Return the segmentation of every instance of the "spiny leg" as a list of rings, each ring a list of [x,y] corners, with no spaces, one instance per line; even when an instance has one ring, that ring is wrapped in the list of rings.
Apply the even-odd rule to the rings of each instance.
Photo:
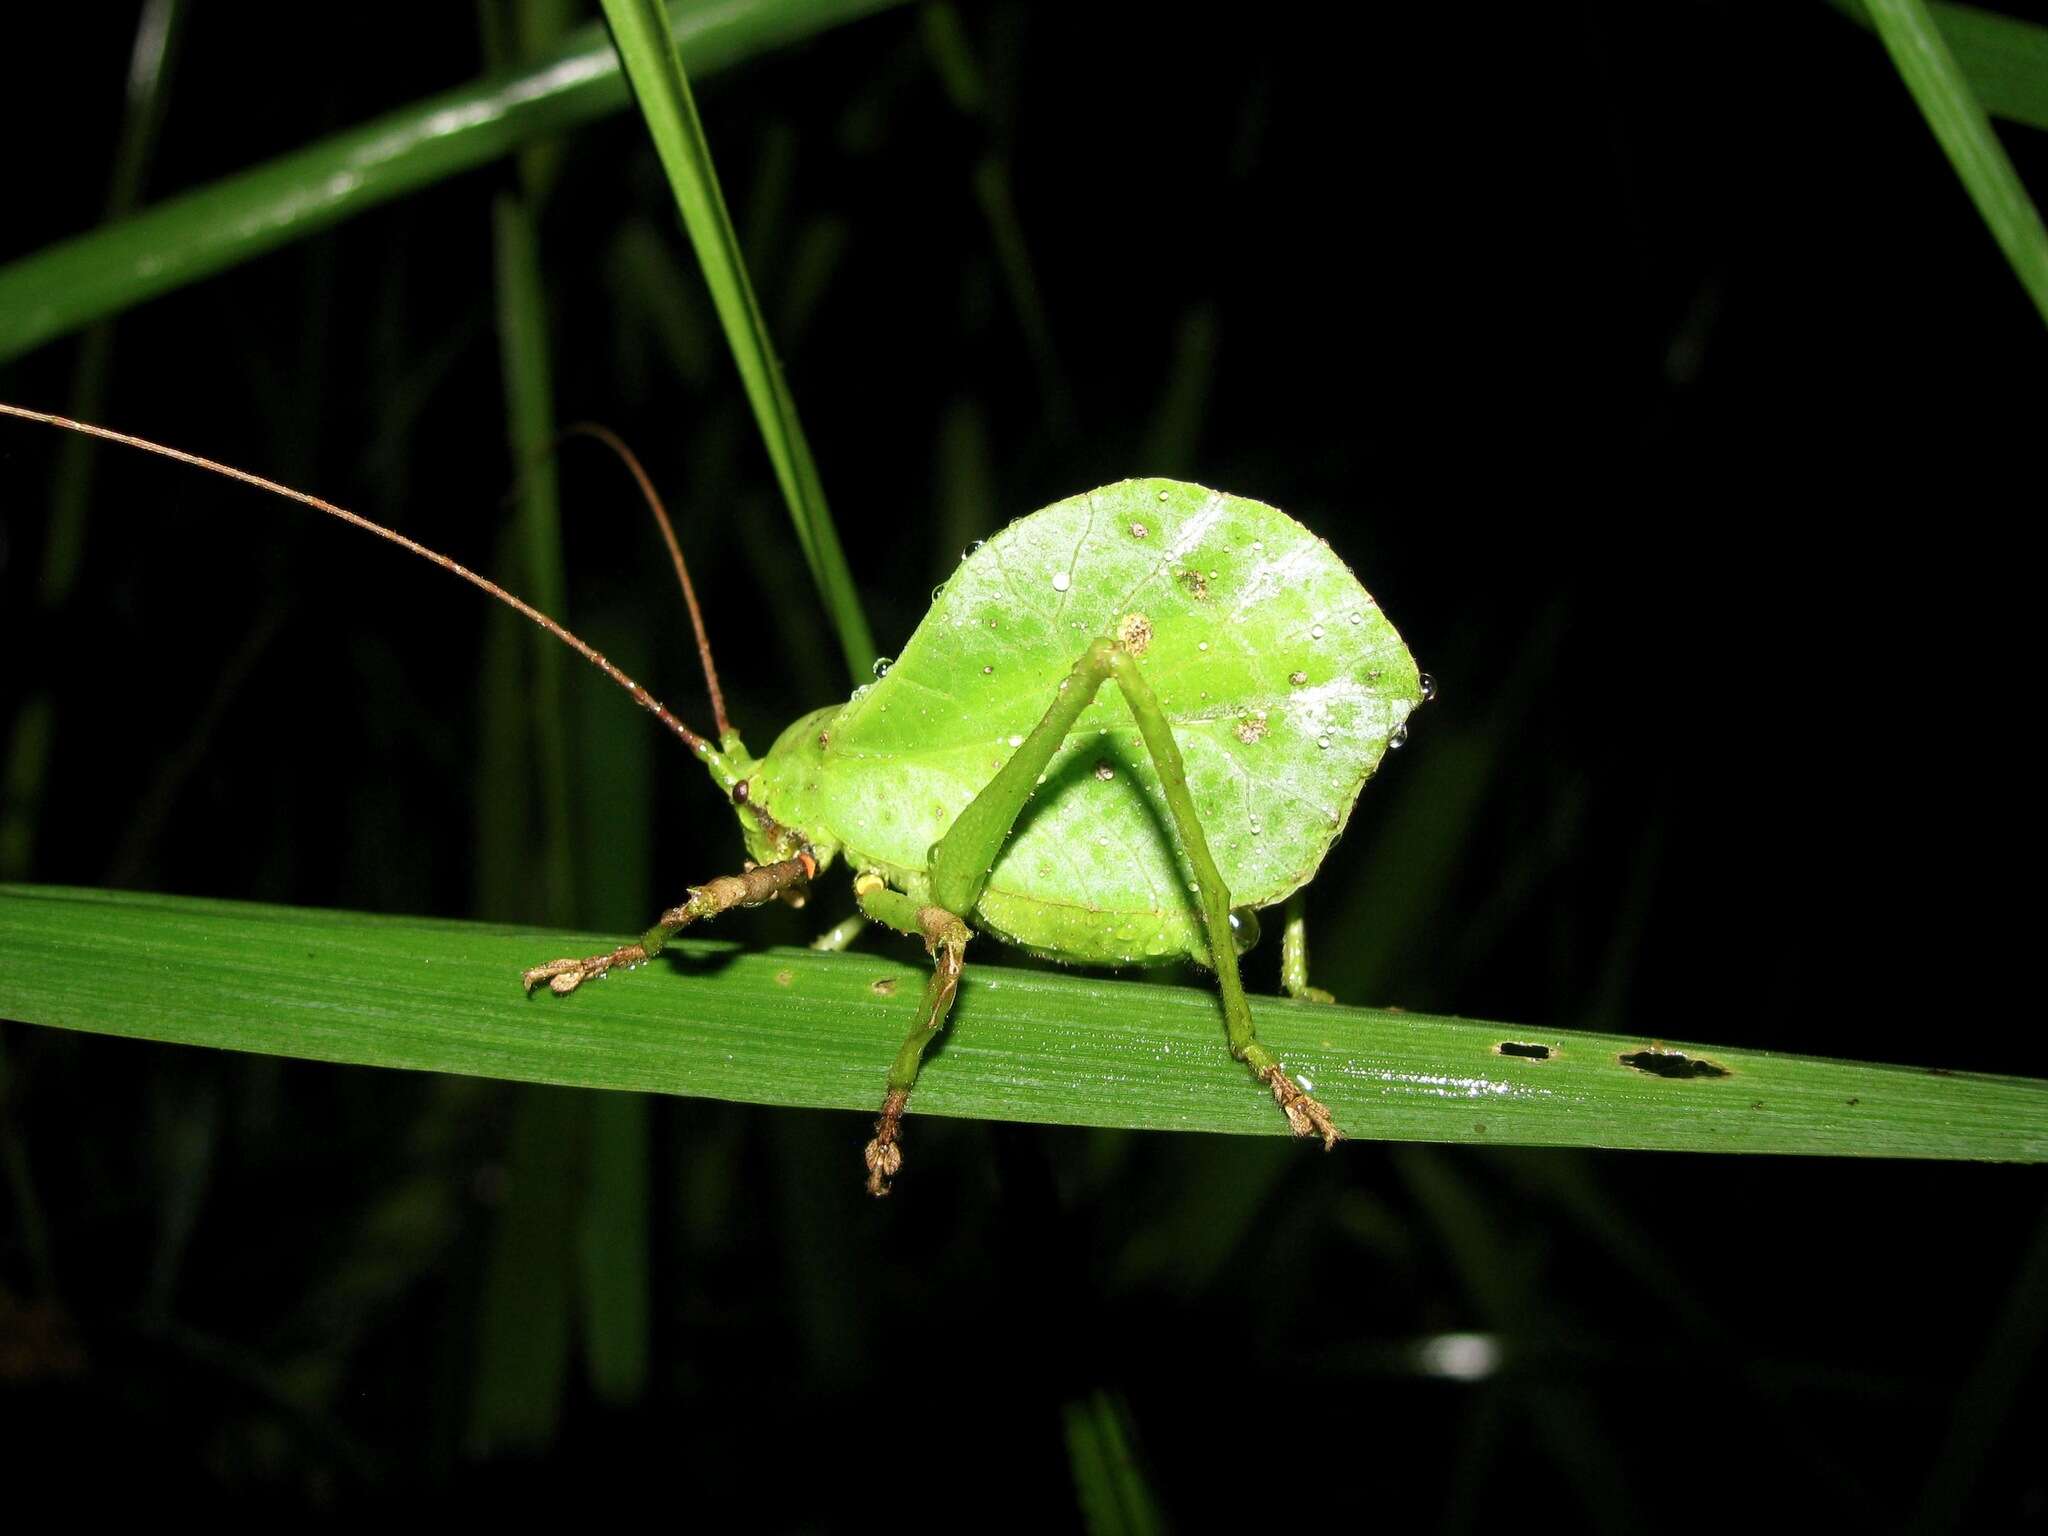
[[[1321,1003],[1335,1003],[1332,993],[1309,984],[1307,947],[1305,925],[1305,900],[1299,891],[1287,901],[1281,951],[1281,978],[1283,989],[1291,998]]]
[[[867,1190],[875,1197],[887,1196],[890,1179],[901,1169],[900,1125],[926,1049],[948,1019],[957,992],[970,932],[960,917],[935,905],[923,905],[887,887],[879,875],[869,872],[856,878],[855,891],[863,912],[876,921],[922,938],[935,966],[917,1017],[890,1069],[881,1112],[863,1156],[868,1169]]]
[[[1194,870],[1210,946],[1210,961],[1216,971],[1231,1052],[1266,1083],[1297,1136],[1319,1136],[1328,1151],[1343,1135],[1326,1109],[1288,1077],[1276,1055],[1257,1038],[1240,975],[1228,918],[1229,892],[1213,859],[1187,784],[1185,767],[1165,714],[1130,653],[1118,645],[1108,656],[1111,673],[1125,694],[1156,767],[1186,857]]]
[[[807,851],[792,859],[748,868],[741,875],[721,877],[688,891],[685,902],[667,911],[638,940],[599,955],[555,960],[526,970],[522,979],[528,993],[544,981],[556,995],[567,995],[583,983],[601,977],[613,969],[635,967],[658,955],[676,933],[698,920],[712,918],[731,908],[757,906],[802,886],[816,874],[816,862]]]
[[[1287,1076],[1275,1053],[1257,1038],[1240,976],[1229,921],[1229,893],[1210,850],[1187,783],[1185,768],[1169,721],[1136,662],[1150,641],[1151,625],[1139,614],[1121,620],[1116,638],[1099,638],[1083,653],[1041,721],[955,821],[934,849],[929,873],[934,900],[944,911],[969,912],[978,900],[1003,845],[1036,784],[1075,721],[1106,681],[1114,679],[1124,694],[1161,781],[1173,823],[1194,877],[1210,953],[1206,958],[1216,971],[1230,1051],[1267,1085],[1297,1136],[1318,1136],[1329,1149],[1342,1135],[1328,1111]]]

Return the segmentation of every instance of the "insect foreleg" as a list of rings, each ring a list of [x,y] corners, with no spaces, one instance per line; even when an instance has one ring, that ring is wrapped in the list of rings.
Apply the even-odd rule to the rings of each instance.
[[[675,934],[695,921],[711,918],[732,908],[760,905],[804,884],[816,874],[816,861],[806,851],[791,859],[750,868],[736,876],[724,876],[688,891],[685,902],[667,911],[635,942],[595,956],[554,960],[527,970],[521,978],[528,993],[544,981],[557,995],[565,995],[586,981],[597,979],[613,969],[637,966],[657,955]]]
[[[889,1193],[889,1180],[901,1169],[900,1124],[926,1048],[948,1019],[957,992],[970,932],[960,917],[936,905],[923,905],[887,887],[879,875],[867,872],[855,880],[855,891],[863,912],[873,920],[924,939],[934,967],[920,1010],[890,1069],[884,1101],[873,1137],[864,1150],[869,1194],[879,1197]]]
[[[1137,658],[1150,638],[1150,626],[1134,615],[1119,625],[1120,638],[1094,640],[1061,684],[1059,694],[1037,726],[935,846],[930,874],[935,901],[949,911],[970,912],[979,897],[1011,828],[1071,726],[1106,681],[1114,680],[1122,691],[1161,780],[1170,815],[1195,884],[1210,952],[1206,958],[1216,971],[1231,1052],[1268,1086],[1298,1136],[1318,1135],[1329,1148],[1342,1135],[1326,1109],[1289,1079],[1275,1054],[1257,1038],[1240,977],[1229,919],[1229,893],[1212,855],[1188,786],[1185,766],[1166,715],[1142,673]]]

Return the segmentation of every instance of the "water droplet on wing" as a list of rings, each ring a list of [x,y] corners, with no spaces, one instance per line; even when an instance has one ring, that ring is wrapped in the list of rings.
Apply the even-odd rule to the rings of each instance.
[[[1248,907],[1233,908],[1228,915],[1234,946],[1239,955],[1244,954],[1258,943],[1261,936],[1260,925],[1254,910]]]

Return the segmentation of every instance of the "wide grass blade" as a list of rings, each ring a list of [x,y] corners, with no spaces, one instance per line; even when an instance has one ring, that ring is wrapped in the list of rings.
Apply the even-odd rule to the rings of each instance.
[[[1946,42],[1921,0],[1866,0],[1866,9],[1894,63],[1963,184],[2044,320],[2048,320],[2048,232]]]
[[[866,679],[876,652],[824,498],[823,490],[744,263],[675,41],[656,0],[605,0],[605,12],[620,56],[696,252],[809,569],[832,620],[855,683]]]
[[[563,998],[522,996],[517,974],[538,959],[601,949],[610,937],[82,889],[0,886],[0,1018],[77,1030],[305,1058],[565,1084],[871,1112],[925,974],[902,953],[833,955],[705,942],[675,945],[675,959]],[[2048,1081],[1658,1043],[1644,1037],[1519,1028],[1431,1016],[1255,999],[1257,1027],[1355,1137],[1701,1151],[2048,1161]],[[1207,989],[970,965],[953,1027],[918,1082],[917,1113],[1033,1122],[1280,1135],[1285,1122],[1224,1050],[1217,1001]]]
[[[619,110],[629,97],[604,30],[593,25],[571,35],[562,46],[529,70],[474,82],[424,100],[261,165],[158,204],[133,217],[50,246],[0,268],[0,362],[79,328],[344,220],[415,189],[492,161],[537,136],[563,130]],[[691,0],[668,13],[675,36],[693,71],[708,74],[895,3],[891,0]]]

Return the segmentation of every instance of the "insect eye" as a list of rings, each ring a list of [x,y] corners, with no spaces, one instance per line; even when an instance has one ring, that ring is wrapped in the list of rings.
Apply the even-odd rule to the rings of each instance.
[[[732,791],[732,798],[735,803],[744,805],[750,801],[750,782],[742,779],[734,787]]]

